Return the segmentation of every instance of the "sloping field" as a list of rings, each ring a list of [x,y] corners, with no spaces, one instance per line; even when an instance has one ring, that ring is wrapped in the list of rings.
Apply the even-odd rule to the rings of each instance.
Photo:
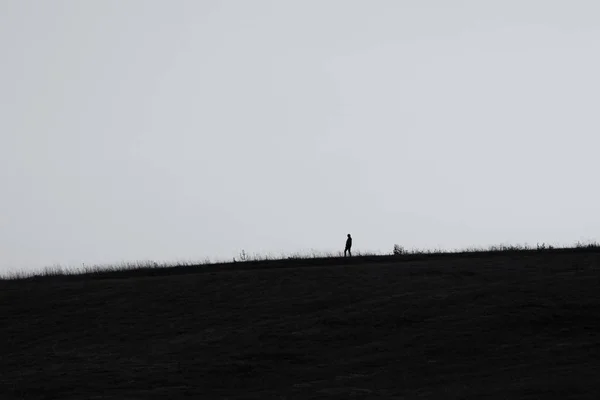
[[[354,258],[346,260],[245,263],[164,271],[156,277],[138,274],[108,274],[91,277],[53,277],[15,281],[0,281],[0,400],[13,399],[346,399],[350,398],[379,399],[543,399],[600,399],[600,252],[575,250],[567,252],[515,252],[451,256]]]

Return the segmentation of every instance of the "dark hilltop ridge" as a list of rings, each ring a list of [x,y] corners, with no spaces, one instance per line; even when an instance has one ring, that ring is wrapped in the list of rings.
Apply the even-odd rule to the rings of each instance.
[[[0,280],[0,399],[345,399],[352,398],[367,399],[599,399],[600,391],[600,249],[596,244],[571,248],[499,248],[488,251],[413,253],[399,251],[397,255],[263,260],[193,266],[97,270],[78,275],[57,273]]]

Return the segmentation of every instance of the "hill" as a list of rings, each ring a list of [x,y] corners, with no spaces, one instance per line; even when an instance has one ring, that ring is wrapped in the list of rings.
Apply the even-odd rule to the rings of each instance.
[[[596,249],[570,249],[553,251],[527,251],[279,261],[101,273],[92,275],[44,277],[0,282],[0,399],[284,399],[405,399],[420,398],[443,399],[475,398],[504,399],[597,399],[600,394],[600,252]]]

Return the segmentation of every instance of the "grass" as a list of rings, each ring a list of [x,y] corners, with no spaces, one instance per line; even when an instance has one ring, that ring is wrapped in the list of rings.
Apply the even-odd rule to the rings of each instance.
[[[232,261],[212,261],[208,258],[200,262],[188,261],[166,262],[158,262],[150,260],[116,264],[112,265],[90,265],[79,267],[65,267],[58,265],[47,267],[37,271],[14,271],[0,275],[0,281],[44,278],[55,277],[61,278],[72,276],[88,278],[102,277],[150,276],[180,274],[196,272],[197,267],[215,267],[221,269],[234,267],[235,269],[244,268],[238,263],[246,263],[246,267],[267,267],[307,265],[328,265],[352,262],[387,262],[392,257],[402,256],[406,259],[416,259],[422,256],[473,256],[477,257],[482,254],[489,256],[518,252],[550,252],[595,251],[600,249],[600,243],[593,241],[584,242],[580,241],[571,246],[564,247],[538,243],[535,247],[528,245],[503,244],[486,247],[471,247],[464,249],[449,250],[441,249],[406,249],[396,244],[393,251],[389,254],[380,254],[373,252],[355,251],[351,261],[343,257],[343,252],[336,253],[313,251],[307,254],[303,253],[281,254],[277,256],[271,254],[263,255],[246,253],[243,249],[238,257],[234,257]]]
[[[144,263],[92,269],[74,275],[72,270],[51,270],[45,275],[13,277],[0,281],[0,399],[169,399],[192,398],[215,399],[405,399],[420,398],[443,399],[486,398],[495,399],[598,398],[600,362],[600,247],[591,243],[568,248],[527,248],[499,247],[494,249],[447,252],[410,251],[400,255],[364,255],[350,258],[328,257],[293,257],[230,263],[170,266]]]

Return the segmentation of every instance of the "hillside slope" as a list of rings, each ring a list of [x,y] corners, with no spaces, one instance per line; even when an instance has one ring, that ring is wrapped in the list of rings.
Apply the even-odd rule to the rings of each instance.
[[[450,257],[386,258],[379,262],[355,259],[347,264],[304,267],[301,262],[264,269],[259,262],[250,268],[242,263],[224,268],[197,268],[186,273],[157,276],[129,276],[69,277],[0,282],[0,399],[147,399],[216,398],[265,399],[429,398],[436,399],[481,398],[499,399],[582,398],[597,399],[600,394],[600,252],[572,252],[552,253],[531,252]]]

